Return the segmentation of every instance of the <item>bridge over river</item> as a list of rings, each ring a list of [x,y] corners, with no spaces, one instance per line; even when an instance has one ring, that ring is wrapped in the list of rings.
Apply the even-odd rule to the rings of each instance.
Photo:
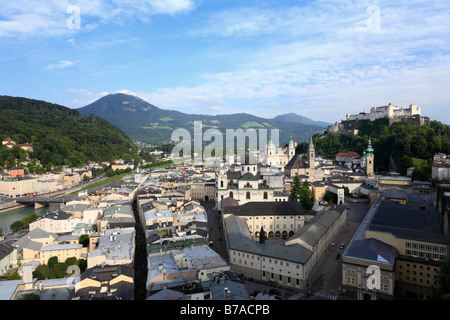
[[[55,203],[58,204],[64,204],[72,200],[72,199],[68,198],[64,198],[54,197],[55,198],[47,197],[22,197],[16,199],[15,202],[18,203],[25,205],[34,205],[36,208],[44,206]]]

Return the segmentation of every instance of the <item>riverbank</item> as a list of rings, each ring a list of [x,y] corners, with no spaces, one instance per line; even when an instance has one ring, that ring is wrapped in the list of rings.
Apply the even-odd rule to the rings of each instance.
[[[26,207],[26,205],[19,204],[14,201],[10,202],[0,204],[0,214],[13,210],[18,209],[24,207]]]

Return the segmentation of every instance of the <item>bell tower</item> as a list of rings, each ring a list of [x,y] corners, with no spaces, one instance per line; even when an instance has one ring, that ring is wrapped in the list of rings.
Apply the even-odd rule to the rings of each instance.
[[[366,150],[366,159],[365,163],[366,167],[366,175],[369,176],[373,176],[374,174],[374,153],[373,155],[374,150],[372,147],[371,140],[369,137],[368,146]]]
[[[308,161],[310,170],[315,170],[315,150],[312,137],[312,134],[311,134],[309,143],[308,152]]]

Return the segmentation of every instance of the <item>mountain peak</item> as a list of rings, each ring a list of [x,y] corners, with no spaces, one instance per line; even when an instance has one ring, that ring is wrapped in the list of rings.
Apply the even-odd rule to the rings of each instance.
[[[106,95],[92,103],[86,106],[79,109],[81,113],[87,114],[91,113],[95,114],[109,112],[146,112],[158,108],[152,105],[146,101],[136,96],[130,94],[124,93],[112,93]]]

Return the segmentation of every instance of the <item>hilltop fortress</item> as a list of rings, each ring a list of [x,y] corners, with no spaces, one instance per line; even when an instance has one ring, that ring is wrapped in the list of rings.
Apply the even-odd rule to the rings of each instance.
[[[389,103],[387,106],[371,107],[370,113],[362,112],[358,114],[347,114],[346,119],[341,121],[341,123],[336,122],[333,126],[328,126],[327,132],[332,134],[349,133],[358,134],[358,129],[364,121],[374,121],[378,119],[386,118],[389,119],[389,126],[396,122],[406,122],[418,125],[424,125],[430,122],[430,118],[421,116],[421,109],[414,104],[412,104],[407,108],[403,109]]]

